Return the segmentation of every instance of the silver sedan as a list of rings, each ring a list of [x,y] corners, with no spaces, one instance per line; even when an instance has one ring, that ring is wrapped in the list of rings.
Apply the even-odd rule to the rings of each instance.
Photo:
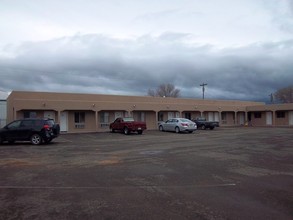
[[[161,122],[159,125],[159,130],[162,131],[174,131],[177,133],[181,132],[186,131],[190,133],[191,133],[197,129],[197,124],[192,121],[185,118],[172,118],[170,119],[169,119],[165,122]]]

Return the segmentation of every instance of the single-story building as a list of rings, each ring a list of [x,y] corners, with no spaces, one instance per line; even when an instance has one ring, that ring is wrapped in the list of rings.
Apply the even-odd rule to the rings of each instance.
[[[110,123],[118,117],[132,116],[136,121],[145,121],[148,129],[157,129],[158,123],[172,117],[182,117],[190,119],[200,117],[204,117],[208,120],[213,121],[218,121],[221,126],[237,126],[249,124],[255,126],[293,126],[293,103],[289,104],[267,105],[263,102],[243,101],[221,100],[210,100],[179,98],[139,96],[102,95],[100,94],[86,94],[64,93],[44,92],[12,91],[7,100],[7,122],[17,119],[24,118],[46,117],[52,118],[60,124],[61,131],[70,133],[79,132],[93,132],[108,131]]]

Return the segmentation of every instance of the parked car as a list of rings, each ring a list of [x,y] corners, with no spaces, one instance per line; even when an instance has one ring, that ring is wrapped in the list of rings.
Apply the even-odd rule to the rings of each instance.
[[[144,130],[146,130],[147,129],[146,124],[145,122],[139,122],[130,117],[126,117],[122,118],[118,118],[113,122],[110,125],[110,131],[112,132],[121,131],[119,132],[124,132],[126,135],[131,133],[132,132],[137,132],[138,134],[142,134]]]
[[[186,131],[187,132],[191,133],[197,129],[197,124],[190,120],[185,118],[173,118],[169,119],[165,122],[161,122],[159,125],[159,130],[162,131],[174,131],[177,133]]]
[[[208,121],[204,118],[198,118],[191,120],[196,123],[198,127],[199,128],[203,130],[208,129],[212,130],[216,127],[219,127],[219,123],[214,121]]]
[[[58,136],[60,132],[60,128],[59,124],[56,124],[53,119],[22,119],[20,120],[16,120],[10,123],[1,129],[0,130],[0,144],[6,141],[10,143],[14,143],[16,141],[30,141],[33,145],[38,145],[42,143],[48,143]]]

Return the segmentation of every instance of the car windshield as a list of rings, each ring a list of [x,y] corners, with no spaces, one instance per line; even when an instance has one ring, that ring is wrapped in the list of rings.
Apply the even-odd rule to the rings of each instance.
[[[132,118],[123,118],[123,121],[126,122],[133,122],[135,120]]]

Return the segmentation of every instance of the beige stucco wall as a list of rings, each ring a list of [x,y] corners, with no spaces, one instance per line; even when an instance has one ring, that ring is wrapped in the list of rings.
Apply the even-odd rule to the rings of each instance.
[[[253,112],[251,115],[251,125],[254,126],[265,126],[266,124],[266,113],[264,112],[259,112],[261,113],[261,117],[260,118],[256,118]]]
[[[276,121],[275,125],[278,126],[288,126],[289,124],[289,114],[288,112],[284,112],[285,116],[284,118],[278,118],[276,114],[276,119],[275,123]]]

